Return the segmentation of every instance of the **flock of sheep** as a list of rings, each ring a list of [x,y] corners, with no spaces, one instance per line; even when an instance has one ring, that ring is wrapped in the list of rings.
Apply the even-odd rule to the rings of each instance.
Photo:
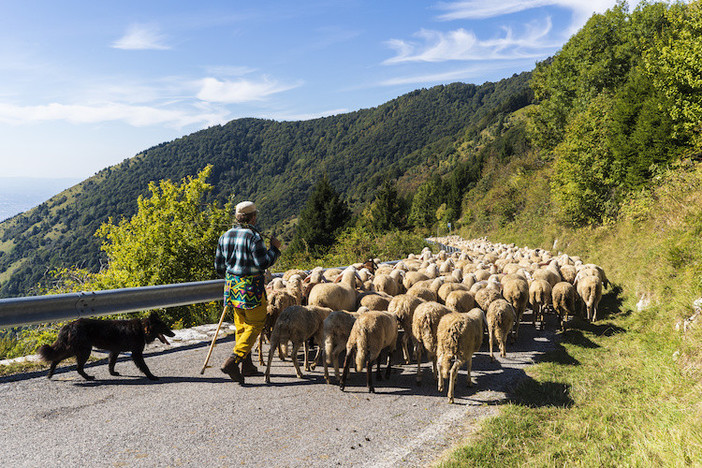
[[[488,335],[490,356],[494,361],[493,346],[496,340],[502,357],[506,356],[508,340],[513,344],[518,338],[520,322],[527,306],[531,306],[534,327],[538,320],[543,328],[544,312],[557,313],[561,329],[569,316],[580,315],[592,321],[596,321],[598,302],[608,281],[601,267],[564,254],[555,256],[548,251],[491,243],[484,239],[468,241],[455,237],[443,241],[462,250],[449,255],[444,250],[434,255],[428,248],[399,262],[380,264],[374,259],[342,269],[289,270],[280,278],[272,278],[267,282],[268,314],[266,325],[259,340],[259,363],[263,365],[262,341],[265,337],[270,343],[265,379],[269,384],[271,363],[276,351],[283,360],[291,342],[290,355],[298,377],[303,377],[296,357],[300,347],[304,347],[305,371],[313,370],[323,352],[324,378],[330,383],[328,366],[333,365],[336,378],[343,391],[352,360],[358,373],[366,368],[368,390],[374,393],[372,364],[377,362],[377,379],[381,378],[381,354],[387,356],[386,379],[391,373],[391,356],[402,330],[401,345],[405,363],[410,364],[410,342],[417,365],[416,381],[420,385],[422,377],[421,364],[425,350],[432,362],[433,373],[441,393],[448,377],[448,402],[453,403],[457,372],[467,362],[468,386],[472,386],[471,373],[472,356],[482,345],[484,333]],[[314,361],[308,361],[308,344],[311,338],[318,346]],[[344,349],[346,353],[341,376],[338,359]]]

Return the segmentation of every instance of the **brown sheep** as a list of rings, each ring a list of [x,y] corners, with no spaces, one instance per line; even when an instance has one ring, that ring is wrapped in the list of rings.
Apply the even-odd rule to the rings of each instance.
[[[415,283],[429,279],[427,275],[421,272],[417,271],[408,271],[404,276],[403,282],[403,286],[405,290],[409,290]]]
[[[437,344],[436,337],[438,324],[442,316],[452,312],[452,311],[439,303],[431,301],[423,303],[417,306],[414,313],[412,325],[412,334],[416,344],[415,349],[415,357],[417,361],[417,372],[416,379],[417,385],[421,385],[422,376],[421,373],[421,365],[423,350],[426,350],[432,361],[433,376],[437,377],[437,367],[436,356]]]
[[[559,323],[562,331],[569,315],[575,315],[575,308],[576,292],[574,287],[568,282],[563,281],[556,284],[552,290],[552,300],[553,306],[559,318]]]
[[[464,314],[454,312],[443,316],[440,321],[437,330],[437,356],[439,376],[438,383],[438,391],[442,393],[445,379],[449,377],[448,398],[450,404],[454,403],[454,390],[458,372],[464,363],[467,363],[467,387],[473,387],[471,376],[472,362],[472,355],[479,350],[482,344],[483,334],[483,328],[486,318],[482,310],[475,308]],[[451,365],[452,358],[456,361]]]
[[[311,337],[315,337],[315,342],[321,346],[323,342],[323,321],[332,311],[331,309],[312,306],[300,306],[294,305],[283,310],[275,324],[271,336],[265,379],[266,383],[270,383],[270,371],[274,350],[282,343],[292,342],[292,359],[298,378],[303,376],[297,360],[297,355],[300,345],[304,346],[305,358],[305,369],[309,371],[310,367],[308,360],[308,346],[307,342]],[[315,365],[320,354],[319,349],[314,359]]]
[[[339,353],[345,349],[351,330],[357,318],[358,314],[350,312],[340,311],[332,311],[323,323],[323,339],[325,354],[324,361],[324,377],[326,382],[330,383],[328,371],[328,365],[333,363],[336,380],[340,382],[340,376],[338,359]]]
[[[426,301],[437,301],[437,296],[435,292],[427,287],[420,285],[415,285],[408,289],[406,294],[414,296],[422,299]]]
[[[349,371],[351,356],[355,354],[356,370],[361,373],[365,364],[367,371],[367,386],[370,393],[375,393],[372,376],[372,363],[377,360],[377,377],[380,381],[382,377],[380,371],[381,353],[387,349],[387,365],[384,377],[389,378],[391,371],[391,355],[396,346],[398,325],[395,316],[385,312],[372,311],[359,315],[352,327],[346,346],[346,356],[344,362],[344,368],[339,389],[344,390]]]
[[[488,326],[489,346],[490,359],[494,361],[493,350],[493,340],[497,339],[500,349],[500,355],[506,358],[506,346],[507,338],[511,330],[516,319],[516,314],[511,304],[503,299],[498,299],[490,304],[486,316]]]

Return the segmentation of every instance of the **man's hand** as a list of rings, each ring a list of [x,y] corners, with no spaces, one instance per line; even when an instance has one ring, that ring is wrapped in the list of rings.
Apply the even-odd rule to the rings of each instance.
[[[270,240],[271,247],[275,247],[276,249],[280,250],[282,244],[281,243],[276,237],[271,237]]]

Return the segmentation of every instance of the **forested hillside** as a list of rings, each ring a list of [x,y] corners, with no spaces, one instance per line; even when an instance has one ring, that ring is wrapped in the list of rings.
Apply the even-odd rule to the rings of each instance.
[[[152,148],[100,173],[32,210],[0,224],[0,296],[25,295],[37,284],[50,268],[76,266],[95,271],[106,261],[100,250],[100,241],[93,235],[111,216],[117,220],[135,214],[137,197],[148,193],[148,182],[166,179],[177,180],[196,175],[207,165],[213,165],[209,181],[214,187],[210,197],[220,201],[254,199],[265,214],[262,220],[265,229],[296,218],[314,184],[324,175],[355,210],[370,198],[383,179],[403,177],[406,190],[416,186],[431,174],[447,173],[453,164],[472,157],[472,152],[461,152],[456,142],[479,138],[482,130],[511,112],[529,104],[533,95],[528,85],[530,74],[526,73],[495,83],[486,83],[480,86],[458,83],[414,91],[375,108],[309,121],[283,122],[255,119],[239,119],[222,126],[216,126]]]

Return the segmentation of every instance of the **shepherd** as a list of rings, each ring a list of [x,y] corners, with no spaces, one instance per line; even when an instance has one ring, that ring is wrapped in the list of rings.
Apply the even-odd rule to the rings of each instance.
[[[264,272],[273,265],[280,255],[281,242],[276,237],[270,237],[270,249],[266,248],[262,234],[255,228],[258,212],[255,204],[249,200],[236,205],[236,224],[220,237],[216,251],[214,266],[219,275],[225,275],[224,300],[225,309],[232,308],[234,312],[235,335],[236,341],[232,353],[220,369],[239,385],[244,385],[244,376],[262,375],[253,364],[250,353],[253,346],[265,323],[267,308],[267,299],[265,289]]]

